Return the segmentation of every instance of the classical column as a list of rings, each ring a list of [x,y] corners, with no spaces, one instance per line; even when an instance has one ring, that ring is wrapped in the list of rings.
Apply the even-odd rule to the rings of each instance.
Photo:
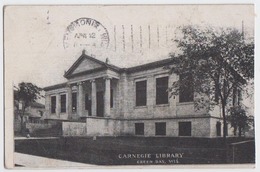
[[[59,116],[60,114],[61,109],[60,102],[60,96],[58,93],[56,96],[56,116]]]
[[[111,87],[110,88],[111,79],[110,77],[106,77],[104,78],[105,80],[105,88],[104,103],[104,113],[105,115],[103,116],[107,117],[110,116],[110,97],[111,97],[110,93]]]
[[[92,80],[91,81],[91,106],[92,116],[97,116],[97,112],[96,107],[97,109],[96,96],[96,86],[95,79],[94,79]]]
[[[83,97],[84,99],[83,92],[83,84],[84,83],[80,82],[78,84],[78,97],[77,102],[78,100],[77,104],[78,108],[77,107],[78,111],[78,114],[80,117],[83,116],[83,104],[84,100]]]
[[[68,99],[67,104],[67,108],[68,118],[71,119],[72,117],[72,89],[70,85],[67,86],[67,91],[68,95],[67,98],[68,96],[67,101]]]

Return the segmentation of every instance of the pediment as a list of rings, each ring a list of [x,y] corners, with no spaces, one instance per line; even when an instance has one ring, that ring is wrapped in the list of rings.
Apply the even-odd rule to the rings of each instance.
[[[99,68],[103,66],[103,65],[100,64],[90,59],[84,58],[83,58],[81,62],[75,67],[71,74],[75,74],[80,73],[82,72],[91,70]]]
[[[106,67],[106,65],[105,63],[94,58],[86,55],[83,52],[82,54],[77,60],[69,69],[64,75],[65,79],[66,78],[73,76],[73,75],[85,72],[92,71],[96,69],[99,69],[103,67]]]
[[[82,54],[73,65],[69,68],[67,72],[65,72],[64,77],[67,78],[74,77],[72,76],[84,74],[91,72],[97,71],[105,69],[110,69],[117,72],[121,69],[119,67],[109,64],[107,61],[105,62],[99,60],[90,56],[86,55],[84,50],[83,49]]]

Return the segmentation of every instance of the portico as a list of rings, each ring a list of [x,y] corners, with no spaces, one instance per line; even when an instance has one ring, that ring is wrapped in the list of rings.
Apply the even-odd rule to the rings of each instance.
[[[111,115],[111,104],[113,104],[114,95],[111,95],[112,90],[116,89],[116,85],[117,79],[112,77],[112,76],[107,75],[107,76],[85,80],[84,80],[77,82],[72,82],[68,84],[67,85],[68,100],[67,109],[69,115],[69,119],[75,119],[84,118],[89,116],[96,117],[110,117]],[[115,86],[113,87],[111,86],[112,79]],[[56,111],[60,111],[59,109]],[[113,96],[113,98],[110,97]]]
[[[118,83],[120,76],[118,72],[120,70],[115,66],[111,65],[107,62],[103,62],[91,57],[86,55],[84,50],[82,54],[76,62],[65,72],[64,76],[68,81],[65,83],[56,85],[45,88],[46,94],[46,107],[48,114],[48,118],[50,119],[73,120],[71,121],[79,120],[83,120],[89,117],[105,118],[113,116],[111,112],[111,108],[113,108],[114,102],[117,98]]]

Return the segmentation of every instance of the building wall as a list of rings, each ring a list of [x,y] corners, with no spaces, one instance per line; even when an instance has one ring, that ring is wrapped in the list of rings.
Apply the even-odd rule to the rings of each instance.
[[[101,118],[95,117],[91,117],[86,119],[87,135],[90,136],[113,136],[114,134],[115,128],[115,121],[112,119]]]
[[[120,93],[119,86],[119,80],[117,79],[111,79],[111,88],[113,91],[113,106],[110,110],[110,117],[115,118],[119,117],[120,112],[119,107],[120,109],[119,98],[119,91]]]
[[[67,88],[61,88],[57,89],[48,91],[45,92],[45,106],[46,112],[45,110],[46,116],[46,118],[51,119],[66,119],[68,118],[68,114],[66,110],[66,113],[60,113],[62,112],[58,111],[58,107],[60,107],[60,95],[66,94],[66,103],[68,103],[68,101]],[[56,113],[51,113],[51,98],[52,96],[56,96]]]
[[[119,105],[119,110],[117,114],[116,113],[116,117],[122,118],[126,118],[124,117],[127,116],[128,108],[128,101],[129,103],[128,97],[129,99],[128,95],[129,91],[128,90],[128,78],[126,73],[122,73],[120,76],[120,78],[118,82],[118,88],[119,86],[118,93],[118,97],[117,101]]]
[[[217,126],[216,128],[217,122],[219,122],[221,123],[221,136],[223,136],[223,120],[215,118],[211,118],[210,123],[210,136],[213,137],[217,137]]]
[[[174,104],[172,98],[169,99],[169,103],[168,104],[160,105],[156,105],[156,78],[167,76],[169,77],[169,84],[171,83],[170,81],[175,79],[177,77],[176,76],[168,74],[168,71],[164,70],[161,68],[157,68],[155,69],[149,70],[133,73],[128,77],[128,93],[127,95],[128,101],[127,105],[128,111],[126,118],[130,119],[135,118],[145,118],[166,117],[174,117],[175,115],[175,111],[171,111],[172,107]],[[142,106],[140,107],[135,105],[136,99],[136,88],[135,83],[142,80],[146,80],[147,82],[147,104],[146,106]]]
[[[128,135],[135,136],[135,123],[144,123],[144,136],[147,137],[152,136],[156,136],[155,133],[155,123],[160,122],[165,122],[166,124],[166,134],[165,136],[179,137],[179,122],[191,122],[191,136],[181,136],[184,137],[212,137],[211,132],[211,118],[209,117],[207,118],[193,118],[173,119],[162,119],[142,120],[128,120],[122,121],[125,127],[124,128],[124,132],[123,130],[124,135]],[[161,138],[161,135],[157,135],[160,136]]]
[[[87,128],[86,123],[78,122],[62,122],[62,135],[65,136],[87,136]]]
[[[217,134],[216,124],[217,122],[221,122],[221,138],[223,135],[223,120],[220,118],[211,118],[210,123],[211,126],[210,131],[210,136],[213,137],[218,137]],[[227,123],[227,130],[228,134],[227,132],[227,137],[232,137],[234,136],[233,129],[230,124],[231,123]]]
[[[161,67],[160,68],[156,68],[139,72],[132,73],[130,74],[122,73],[118,79],[111,79],[111,88],[112,86],[114,97],[113,95],[114,102],[110,117],[117,118],[135,119],[144,118],[149,119],[153,118],[157,118],[189,116],[196,115],[207,114],[207,111],[205,109],[197,110],[194,107],[194,103],[192,102],[179,103],[179,96],[173,96],[169,98],[169,103],[161,105],[156,105],[156,78],[167,76],[169,77],[169,88],[173,82],[179,79],[177,75],[173,74],[169,75],[169,72]],[[48,91],[46,94],[46,112],[49,118],[54,119],[58,118],[63,119],[68,119],[68,115],[67,112],[62,114],[57,111],[55,115],[50,113],[50,97],[47,95],[57,96],[57,108],[60,101],[58,101],[60,94],[67,94],[67,88],[61,88],[54,90]],[[136,93],[135,82],[145,80],[147,81],[147,102],[146,106],[136,106],[135,103]],[[102,77],[96,80],[97,91],[104,91],[104,81]],[[87,93],[91,96],[91,84],[87,81],[84,85],[83,89],[84,94]],[[86,111],[84,105],[83,101],[83,116],[88,116],[88,111]],[[69,80],[69,82],[76,79],[77,77]],[[77,91],[76,86],[72,91]],[[90,74],[93,78],[96,74]],[[68,104],[68,95],[66,95],[67,99]],[[76,117],[76,114],[72,115]]]
[[[156,105],[156,78],[167,76],[169,77],[169,88],[173,82],[179,79],[178,75],[172,74],[170,75],[168,71],[161,67],[143,71],[131,73],[132,74],[123,73],[119,75],[119,79],[115,78],[111,79],[111,87],[113,90],[113,97],[114,101],[110,116],[105,118],[89,117],[86,120],[86,131],[88,136],[97,136],[101,135],[103,136],[107,135],[111,136],[120,135],[135,135],[135,122],[141,122],[145,124],[144,136],[155,136],[155,122],[166,122],[166,136],[172,136],[176,137],[179,136],[179,122],[183,122],[188,121],[192,123],[192,132],[191,137],[216,137],[216,123],[218,119],[214,118],[210,118],[209,114],[216,117],[219,115],[219,110],[217,107],[208,113],[207,109],[196,110],[193,102],[179,103],[179,96],[173,96],[169,98],[169,104]],[[52,95],[57,96],[57,103],[60,94],[66,94],[68,108],[68,102],[67,88],[61,88],[56,90],[46,91],[46,113],[48,114],[48,118],[53,119],[68,119],[68,114],[67,112],[63,114],[57,112],[54,114],[50,114],[50,96]],[[146,106],[137,107],[135,104],[136,102],[136,90],[135,82],[145,80],[147,81],[147,102]],[[96,81],[97,91],[104,91],[104,84],[103,75],[107,75],[107,71],[86,75],[88,76],[79,76],[68,80],[69,83],[74,83],[80,81],[85,81],[94,77],[100,77]],[[83,87],[84,94],[87,93],[91,96],[91,85],[88,80]],[[83,116],[88,116],[88,111],[86,111],[84,102],[82,102],[84,108]],[[77,91],[77,87],[73,87],[71,91]],[[77,130],[76,134],[81,132],[76,126],[75,130]]]
[[[216,105],[214,106],[213,106],[211,110],[209,112],[210,115],[216,117],[220,118],[221,116],[222,118],[222,110],[221,105]]]
[[[167,70],[160,68],[156,68],[154,69],[133,73],[127,76],[125,80],[121,81],[121,89],[128,94],[124,97],[124,104],[122,104],[124,110],[124,118],[131,119],[146,118],[148,119],[153,118],[157,118],[176,117],[197,115],[207,114],[207,109],[202,109],[198,110],[194,108],[194,103],[192,102],[179,103],[179,96],[172,96],[171,98],[169,93],[169,104],[156,105],[156,78],[167,76],[169,77],[169,83],[168,87],[170,88],[173,82],[178,80],[180,78],[175,74],[170,74]],[[135,106],[136,99],[135,101],[136,92],[135,83],[146,79],[147,83],[147,106]]]

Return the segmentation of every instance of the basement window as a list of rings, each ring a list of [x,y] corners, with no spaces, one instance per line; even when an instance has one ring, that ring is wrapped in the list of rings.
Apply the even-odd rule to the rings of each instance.
[[[157,122],[159,123],[155,123],[155,135],[166,135],[166,122]]]
[[[191,122],[179,122],[179,136],[191,136]]]
[[[135,123],[135,135],[144,135],[144,123]]]

